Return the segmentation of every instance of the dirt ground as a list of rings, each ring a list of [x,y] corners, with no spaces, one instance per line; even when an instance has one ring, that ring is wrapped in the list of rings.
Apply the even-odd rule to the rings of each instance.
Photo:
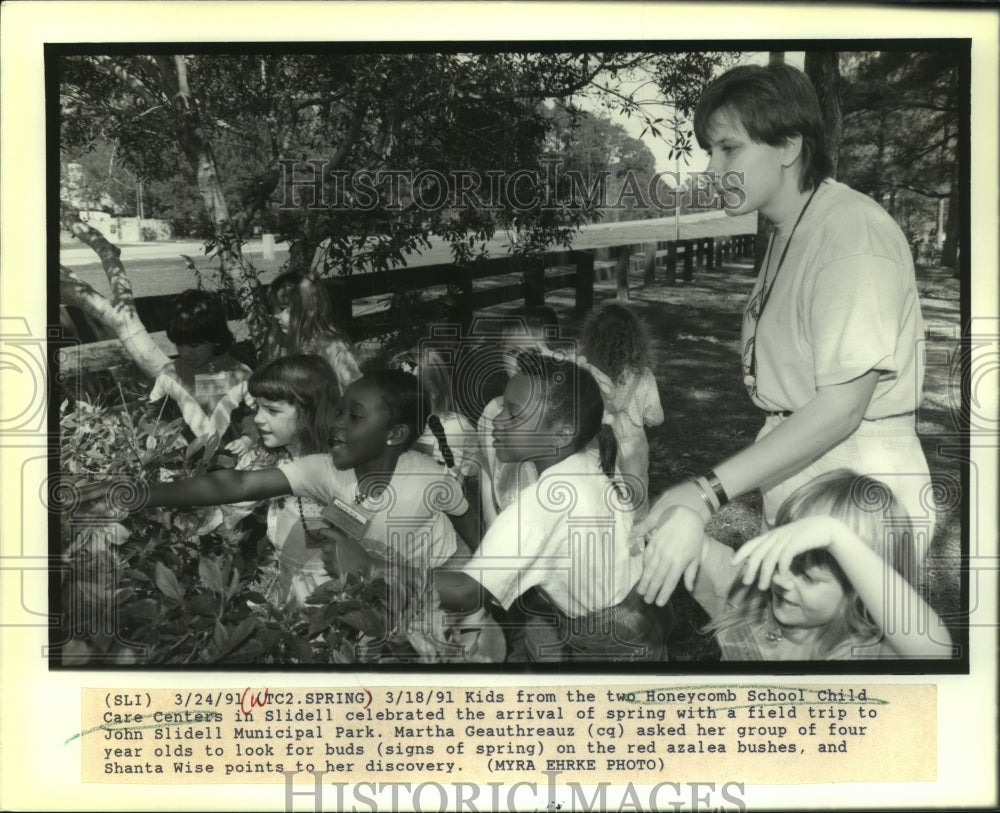
[[[740,373],[740,325],[742,310],[754,280],[750,259],[712,271],[696,270],[693,282],[642,288],[641,274],[631,276],[630,304],[646,323],[654,343],[655,370],[666,421],[647,432],[650,444],[650,488],[654,497],[675,482],[704,471],[751,442],[762,425],[762,418],[745,393]],[[959,330],[959,282],[948,269],[919,266],[916,274],[927,336],[924,400],[918,415],[918,430],[934,481],[938,512],[937,528],[928,557],[924,584],[928,600],[950,627],[961,621],[959,586],[962,508],[960,496],[961,463],[947,452],[957,442],[961,379],[955,368]],[[755,492],[736,499],[712,519],[707,531],[725,543],[735,546],[756,534],[760,521],[760,496]],[[681,659],[711,657],[709,644],[691,633],[703,617],[687,596],[676,594],[676,625],[671,657]],[[559,311],[568,335],[576,335],[579,325],[572,315],[572,291],[550,293],[549,302]],[[595,305],[616,295],[613,281],[595,287]]]

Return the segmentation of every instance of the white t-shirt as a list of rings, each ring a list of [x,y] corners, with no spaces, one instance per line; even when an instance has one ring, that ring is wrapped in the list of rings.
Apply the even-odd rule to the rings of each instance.
[[[643,368],[641,372],[628,371],[620,385],[591,363],[590,370],[601,390],[605,406],[606,419],[613,428],[618,446],[617,453],[617,465],[621,473],[638,481],[629,484],[639,489],[639,496],[633,501],[639,514],[644,514],[648,503],[649,466],[649,447],[645,426],[657,426],[663,422],[664,416],[654,375],[649,368]]]
[[[277,466],[286,476],[295,496],[308,497],[326,506],[338,499],[370,518],[363,536],[401,554],[415,567],[426,570],[443,564],[457,549],[456,532],[445,514],[461,516],[469,507],[455,478],[447,476],[433,459],[416,452],[407,451],[400,456],[389,484],[381,495],[357,503],[358,481],[353,469],[339,471],[328,454],[308,455]]]
[[[780,270],[775,274],[784,243],[774,242],[767,284],[771,291],[754,334],[764,280],[764,270],[758,278],[745,311],[742,334],[744,374],[748,373],[752,340],[756,345],[757,406],[767,411],[797,411],[815,396],[817,387],[845,383],[873,369],[881,374],[864,418],[876,419],[916,410],[922,388],[923,364],[921,349],[923,327],[910,249],[902,232],[890,215],[871,199],[836,181],[823,181],[797,227]]]
[[[478,550],[463,570],[479,582],[506,608],[530,587],[542,587],[560,611],[573,618],[622,603],[641,577],[642,548],[629,542],[633,513],[631,504],[622,501],[613,484],[600,469],[598,451],[588,448],[545,470],[536,482],[520,492],[516,501],[504,510],[487,532]]]

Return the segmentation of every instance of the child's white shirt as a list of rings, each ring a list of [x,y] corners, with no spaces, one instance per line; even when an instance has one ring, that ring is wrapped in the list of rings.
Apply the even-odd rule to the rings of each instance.
[[[372,517],[363,536],[380,543],[404,556],[412,566],[426,570],[441,565],[457,551],[457,534],[445,514],[462,516],[469,508],[456,479],[445,474],[434,460],[418,452],[408,451],[400,455],[389,484],[383,494],[357,504],[358,481],[353,469],[337,470],[329,454],[308,455],[278,466],[289,482],[293,495],[312,499],[324,505],[340,500],[352,507],[356,505]]]
[[[643,561],[641,548],[629,541],[633,515],[631,505],[621,500],[612,481],[600,470],[598,450],[588,448],[545,470],[536,482],[523,489],[515,501],[501,513],[464,570],[486,588],[504,608],[509,608],[516,598],[535,585],[544,589],[554,604],[568,616],[576,617],[621,603],[640,579]]]
[[[616,385],[604,376],[610,386],[595,375],[601,388],[607,412],[625,416],[634,427],[657,426],[663,422],[664,416],[655,377],[649,368],[643,368],[641,372],[628,371],[621,384]]]

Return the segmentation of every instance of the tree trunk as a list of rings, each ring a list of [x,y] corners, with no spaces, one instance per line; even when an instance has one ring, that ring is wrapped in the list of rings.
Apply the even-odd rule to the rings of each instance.
[[[837,51],[806,51],[805,56],[805,71],[815,87],[824,119],[827,152],[832,162],[832,177],[836,178],[843,124],[839,84],[839,56]]]
[[[960,188],[958,166],[958,161],[956,157],[952,170],[951,187],[947,206],[948,210],[945,225],[945,236],[941,254],[941,265],[952,267],[955,271],[955,275],[961,278],[961,271],[958,254],[959,244],[959,207],[960,203],[959,192]]]
[[[66,212],[66,227],[77,237],[95,251],[100,258],[110,286],[112,298],[108,300],[75,274],[74,270],[64,267],[60,267],[60,292],[62,304],[74,306],[111,328],[130,356],[144,373],[155,378],[163,369],[171,364],[169,357],[153,342],[136,311],[130,282],[120,259],[120,249],[112,244],[97,230],[79,220],[78,214]]]
[[[210,140],[201,123],[196,103],[187,81],[186,64],[182,56],[157,55],[156,60],[163,92],[171,102],[176,115],[176,138],[195,176],[197,187],[207,214],[213,225],[213,233],[217,243],[217,251],[225,273],[232,285],[255,343],[261,343],[267,332],[267,318],[255,269],[242,258],[241,243],[244,234],[236,231],[222,187]]]

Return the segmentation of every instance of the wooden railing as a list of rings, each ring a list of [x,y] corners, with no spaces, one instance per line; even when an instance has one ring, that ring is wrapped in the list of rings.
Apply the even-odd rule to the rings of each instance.
[[[385,308],[385,301],[399,290],[424,290],[430,293],[406,315],[411,318],[431,317],[446,309],[448,321],[468,327],[476,311],[522,299],[526,305],[542,305],[549,291],[575,288],[575,313],[581,317],[593,308],[595,280],[616,279],[618,299],[627,301],[630,294],[629,275],[642,270],[644,286],[676,284],[678,278],[691,283],[696,266],[711,269],[723,261],[753,255],[755,234],[744,234],[603,247],[598,249],[550,252],[529,262],[509,257],[485,260],[467,267],[445,264],[401,268],[390,271],[325,279],[339,321],[355,340],[367,339],[392,328],[395,315]],[[175,295],[136,297],[138,315],[151,333],[165,330],[173,311]],[[105,340],[76,308],[64,308],[82,344]],[[374,313],[363,313],[358,301],[366,300]],[[240,312],[229,313],[230,319],[239,320]]]

